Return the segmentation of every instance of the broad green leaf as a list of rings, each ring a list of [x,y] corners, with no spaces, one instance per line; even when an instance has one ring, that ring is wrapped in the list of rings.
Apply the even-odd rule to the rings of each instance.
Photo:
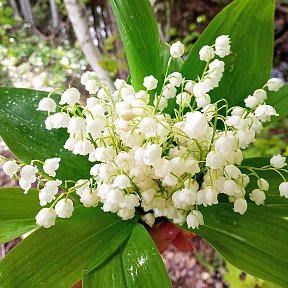
[[[127,243],[123,243],[120,248],[114,256],[98,268],[89,274],[84,279],[84,288],[120,288],[124,287],[131,288],[137,287],[138,288],[154,287],[161,288],[168,288],[172,286],[160,255],[153,241],[143,225],[137,224],[134,228],[132,233]]]
[[[150,2],[147,0],[110,0],[113,11],[116,18],[120,33],[124,46],[130,70],[133,86],[138,90],[143,89],[143,78],[146,76],[152,75],[158,79],[160,83],[163,79],[163,75],[160,54],[159,56],[160,42],[157,23],[152,10]]]
[[[64,144],[68,137],[67,132],[63,129],[55,129],[50,131],[46,130],[44,122],[47,116],[47,112],[41,112],[36,110],[39,102],[43,97],[47,97],[48,93],[41,91],[37,91],[29,89],[9,88],[0,88],[0,135],[14,155],[19,159],[27,163],[34,159],[43,160],[54,157],[61,157],[60,167],[56,175],[58,179],[65,179],[76,180],[89,177],[89,172],[91,165],[85,156],[74,155],[63,148]],[[59,96],[54,95],[56,99],[59,100]]]
[[[244,106],[243,100],[255,90],[262,87],[269,78],[271,71],[273,56],[274,18],[275,0],[266,0],[263,6],[263,0],[236,0],[231,3],[218,14],[203,33],[193,47],[181,70],[182,74],[188,79],[197,79],[197,75],[202,75],[206,63],[199,60],[199,51],[205,45],[212,45],[217,37],[221,35],[230,35],[232,54],[224,58],[225,66],[225,71],[219,87],[211,91],[210,95],[214,103],[221,98],[225,98],[231,106],[237,105]]]
[[[31,189],[26,196],[24,195],[23,190],[18,188],[0,188],[0,244],[7,242],[27,232],[37,228],[35,221],[35,217],[39,210],[40,210],[39,205],[38,194],[37,190]]]
[[[224,282],[228,284],[234,288],[255,288],[259,287],[264,288],[278,288],[280,287],[273,284],[253,276],[246,274],[245,277],[241,277],[242,271],[238,269],[226,261],[225,265],[227,270],[227,271],[224,275]]]
[[[0,263],[0,279],[1,287],[17,287],[22,288],[39,287],[69,287],[100,265],[114,253],[119,247],[129,236],[135,223],[134,221],[123,221],[117,215],[110,213],[104,213],[100,208],[85,208],[80,206],[75,209],[74,215],[69,219],[61,220],[57,220],[56,225],[48,229],[41,228],[33,233],[13,249]]]
[[[283,118],[288,115],[288,108],[287,110],[288,104],[288,85],[286,84],[285,86],[278,91],[276,92],[270,92],[268,93],[268,97],[267,104],[272,105],[276,110],[279,115],[278,117],[272,117],[272,123],[278,121],[278,120]],[[271,122],[267,122],[268,126]]]
[[[199,229],[193,231],[204,238],[216,249],[232,264],[238,268],[250,274],[285,288],[288,286],[288,276],[287,272],[288,266],[288,248],[287,244],[288,232],[288,220],[279,216],[274,214],[269,205],[259,207],[254,204],[249,204],[247,212],[243,216],[234,212],[232,204],[221,203],[202,209],[205,225],[199,227]],[[286,204],[286,209],[288,209],[288,204]]]

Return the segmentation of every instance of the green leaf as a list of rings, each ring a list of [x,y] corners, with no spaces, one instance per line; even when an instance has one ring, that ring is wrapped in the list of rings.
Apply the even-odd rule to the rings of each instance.
[[[287,244],[288,232],[288,220],[279,216],[274,214],[269,205],[259,207],[254,204],[249,204],[247,212],[243,215],[237,214],[232,210],[233,206],[232,204],[219,203],[219,204],[202,209],[205,224],[198,229],[193,231],[204,238],[216,249],[232,264],[242,270],[250,274],[285,288],[288,286],[288,276],[287,272],[288,266],[288,248]],[[288,203],[285,208],[288,209]]]
[[[134,221],[122,221],[117,215],[110,213],[104,213],[100,208],[86,208],[79,206],[75,211],[73,217],[63,220],[58,220],[55,226],[48,229],[40,228],[15,247],[0,263],[0,279],[1,287],[19,287],[23,288],[38,287],[69,287],[98,266],[111,256],[127,238],[130,234],[135,223]]]
[[[84,284],[83,288],[92,288],[96,287],[103,288],[120,288],[124,287],[131,288],[144,288],[148,287],[167,288],[172,286],[160,255],[153,241],[143,225],[137,224],[134,228],[132,233],[127,243],[123,243],[115,255],[101,266],[88,275],[84,279]]]
[[[287,110],[288,104],[288,86],[287,84],[278,91],[276,92],[270,92],[268,93],[268,97],[267,104],[272,105],[276,110],[279,115],[278,117],[272,117],[271,122],[267,122],[268,125],[281,119],[288,115],[288,108]]]
[[[133,86],[138,90],[143,89],[143,78],[146,76],[152,75],[157,78],[160,84],[163,79],[163,75],[160,54],[159,56],[160,42],[157,23],[152,10],[150,2],[147,0],[110,0],[111,5],[117,22],[129,65]]]
[[[68,133],[63,129],[54,129],[50,131],[46,130],[44,122],[47,116],[47,112],[41,112],[36,110],[39,102],[42,98],[47,97],[48,93],[41,91],[37,91],[29,89],[9,88],[0,88],[0,135],[14,155],[19,159],[26,163],[30,163],[33,159],[43,160],[54,157],[61,157],[60,167],[56,175],[58,179],[73,180],[77,180],[81,178],[90,178],[89,173],[91,165],[86,157],[73,155],[71,152],[63,148],[64,144],[68,137]],[[59,96],[56,95],[52,98],[59,100]]]
[[[38,194],[37,190],[30,189],[27,195],[24,195],[23,190],[18,188],[0,188],[0,244],[7,242],[25,233],[37,228],[35,221],[35,217],[39,210],[39,205]]]
[[[197,79],[197,75],[202,75],[206,63],[199,60],[199,51],[205,45],[212,45],[217,37],[221,35],[230,35],[231,41],[231,48],[232,54],[224,58],[225,66],[225,71],[219,87],[210,92],[213,103],[224,97],[231,106],[239,105],[244,106],[243,100],[256,89],[260,88],[266,83],[270,76],[272,66],[273,54],[274,20],[275,0],[266,0],[263,6],[263,0],[236,0],[224,8],[213,20],[194,45],[188,57],[182,66],[181,73],[188,79]]]
[[[255,288],[259,287],[264,288],[279,288],[279,286],[277,286],[261,279],[255,277],[248,274],[245,275],[245,277],[241,277],[242,273],[243,272],[232,265],[228,262],[225,263],[225,264],[227,271],[224,275],[224,281],[231,286],[233,285],[233,288]]]

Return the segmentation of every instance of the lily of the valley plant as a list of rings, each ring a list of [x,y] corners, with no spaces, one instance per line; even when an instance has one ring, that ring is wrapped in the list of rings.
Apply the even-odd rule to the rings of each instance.
[[[79,91],[73,86],[60,94],[9,88],[0,89],[0,134],[18,160],[1,158],[4,172],[9,176],[17,178],[22,189],[1,188],[0,236],[2,243],[28,231],[35,230],[0,263],[0,287],[69,287],[83,277],[83,287],[172,287],[160,257],[144,226],[151,226],[166,219],[205,238],[234,265],[254,275],[284,287],[288,285],[287,211],[288,205],[288,171],[285,157],[277,154],[271,158],[244,159],[243,151],[253,143],[265,125],[288,114],[284,106],[288,103],[287,89],[282,80],[269,77],[273,52],[273,25],[274,1],[254,1],[250,0],[234,1],[218,15],[203,34],[183,64],[184,45],[178,41],[169,47],[159,43],[159,37],[149,1],[124,1],[112,0],[111,4],[118,22],[130,67],[131,82],[117,79],[114,92],[92,72],[86,72],[80,79],[90,97],[86,100],[82,99]],[[37,183],[37,189],[31,189],[32,183]]]

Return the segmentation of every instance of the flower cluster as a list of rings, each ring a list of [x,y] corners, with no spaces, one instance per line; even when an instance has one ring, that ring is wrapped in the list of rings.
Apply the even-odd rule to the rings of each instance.
[[[213,46],[204,46],[199,53],[200,59],[207,64],[202,76],[195,80],[186,79],[178,71],[171,74],[166,73],[164,82],[160,83],[152,76],[145,77],[143,82],[144,90],[137,91],[129,84],[123,80],[115,80],[116,91],[111,92],[106,85],[99,82],[94,72],[87,72],[82,76],[81,82],[92,97],[87,99],[85,106],[81,104],[80,92],[75,88],[69,88],[62,94],[59,105],[50,97],[42,99],[37,110],[49,112],[45,124],[48,130],[66,128],[70,136],[63,147],[75,154],[87,156],[91,162],[90,178],[78,180],[71,188],[64,184],[63,190],[55,200],[61,181],[53,180],[45,182],[39,194],[40,204],[45,205],[54,201],[50,208],[43,208],[35,218],[40,226],[49,227],[55,223],[56,216],[63,217],[71,217],[73,210],[73,203],[69,196],[74,192],[85,207],[94,207],[101,203],[103,211],[116,213],[124,220],[133,218],[136,210],[142,212],[142,220],[152,227],[156,217],[166,217],[177,224],[185,224],[194,229],[205,222],[199,208],[217,204],[219,194],[225,195],[234,206],[234,211],[243,215],[247,209],[247,193],[246,189],[251,177],[256,177],[258,187],[249,194],[250,199],[258,205],[264,204],[269,187],[269,183],[258,175],[257,171],[274,170],[284,179],[279,188],[281,196],[288,197],[288,183],[284,175],[285,158],[279,155],[273,157],[270,165],[260,168],[242,165],[243,157],[242,151],[255,141],[255,137],[262,129],[262,124],[278,114],[272,106],[266,104],[267,90],[276,91],[284,84],[278,79],[271,79],[262,87],[246,98],[244,107],[229,107],[225,98],[212,103],[209,92],[218,87],[224,72],[224,62],[220,59],[230,54],[230,38],[226,34],[217,38]],[[28,192],[30,183],[34,182],[37,168],[29,165],[23,167],[20,173],[25,185],[20,183],[21,187]],[[50,176],[55,178],[60,158],[46,160],[43,167],[44,172]],[[184,52],[184,46],[179,41],[171,46],[167,72],[173,58],[180,58]],[[19,168],[14,160],[4,163],[4,171],[12,176]],[[179,106],[172,118],[165,109],[174,103]]]

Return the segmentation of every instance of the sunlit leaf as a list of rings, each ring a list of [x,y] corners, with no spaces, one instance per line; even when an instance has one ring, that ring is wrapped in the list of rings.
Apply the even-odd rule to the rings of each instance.
[[[0,188],[0,242],[1,244],[13,239],[27,232],[37,228],[35,221],[35,217],[39,210],[39,203],[38,194],[37,190],[31,189],[27,195],[24,195],[23,190],[18,188]]]
[[[110,0],[111,5],[116,19],[127,57],[133,85],[137,90],[143,89],[143,78],[146,76],[152,75],[157,78],[161,82],[163,78],[162,63],[159,53],[160,45],[159,33],[157,23],[152,10],[150,2],[147,0]]]
[[[168,288],[172,286],[160,255],[154,243],[145,228],[141,224],[137,224],[134,228],[132,233],[127,243],[123,243],[120,248],[114,256],[98,268],[89,274],[84,279],[84,288],[92,288],[96,287],[107,288],[120,288],[124,287],[131,288],[137,287],[138,288],[154,287],[161,288]]]

